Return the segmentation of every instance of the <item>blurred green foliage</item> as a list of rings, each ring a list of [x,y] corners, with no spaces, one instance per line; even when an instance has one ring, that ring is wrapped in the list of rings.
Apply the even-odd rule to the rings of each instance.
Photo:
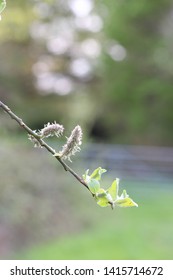
[[[169,32],[170,27],[166,24],[170,19],[170,7],[171,1],[140,1],[135,0],[131,1],[105,1],[107,6],[109,15],[105,20],[105,29],[106,37],[115,40],[126,48],[127,54],[126,59],[115,62],[105,54],[104,61],[103,77],[104,83],[103,89],[104,103],[103,101],[104,115],[100,116],[103,123],[110,135],[116,141],[125,142],[129,141],[137,144],[141,143],[146,144],[158,144],[156,145],[166,144],[171,145],[173,139],[172,128],[173,116],[171,109],[173,100],[172,89],[173,91],[172,78],[172,74],[173,64],[171,58],[171,40]]]
[[[88,215],[92,224],[89,229],[76,234],[67,235],[56,240],[38,246],[34,246],[17,255],[17,258],[28,259],[97,259],[168,259],[172,259],[173,255],[172,249],[173,243],[172,207],[172,191],[168,189],[165,191],[164,187],[169,188],[166,185],[156,191],[152,190],[154,189],[153,184],[136,183],[136,187],[134,187],[135,183],[131,182],[131,185],[128,181],[128,185],[132,189],[140,205],[138,209],[133,208],[128,210],[118,209],[116,211],[106,210],[98,207],[97,211],[91,202],[89,208],[83,199],[83,207],[80,206],[80,214],[84,216]],[[154,186],[157,188],[158,184]]]
[[[140,144],[171,145],[173,138],[172,124],[173,120],[172,106],[173,98],[172,92],[173,88],[172,81],[173,65],[172,58],[172,41],[171,0],[149,1],[145,0],[121,1],[91,1],[93,6],[90,14],[98,17],[96,22],[93,22],[93,28],[86,30],[76,24],[80,19],[72,11],[68,3],[61,1],[30,1],[18,0],[9,2],[3,14],[0,31],[0,58],[1,62],[0,77],[0,97],[8,104],[33,128],[39,128],[46,122],[55,120],[63,122],[65,126],[70,127],[78,122],[85,130],[87,135],[97,141],[104,141],[117,143]],[[66,84],[61,89],[63,94],[55,93],[52,89],[47,93],[36,87],[38,77],[45,72],[44,67],[49,70],[53,77],[60,75],[61,82]],[[75,62],[77,58],[84,58],[92,68],[90,75],[85,77],[77,76],[70,72],[69,67]],[[52,39],[59,39],[57,49],[63,38],[61,33],[64,29],[64,33],[74,39],[68,51],[57,54],[55,49],[51,50]],[[75,87],[70,94],[64,94],[63,90],[71,84]],[[100,57],[92,57],[95,49],[101,48]],[[104,25],[96,32],[94,28],[98,25],[99,19]],[[89,58],[81,52],[85,45],[85,51],[90,53]],[[66,39],[64,49],[70,40]],[[49,79],[45,77],[45,81]]]
[[[41,241],[49,240],[54,237],[58,237],[67,232],[73,232],[79,230],[82,226],[83,221],[77,218],[77,214],[71,203],[71,198],[68,192],[75,179],[63,172],[62,166],[58,165],[56,160],[43,150],[33,149],[33,145],[29,141],[25,145],[22,139],[13,137],[9,140],[0,140],[0,230],[0,259],[10,258],[14,253],[26,247]],[[76,183],[74,193],[82,188],[79,183]],[[61,147],[61,142],[59,145],[56,143],[57,150]]]

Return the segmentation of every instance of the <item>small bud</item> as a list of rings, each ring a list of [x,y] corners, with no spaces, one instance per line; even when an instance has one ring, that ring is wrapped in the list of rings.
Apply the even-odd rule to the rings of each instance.
[[[29,139],[34,145],[34,147],[42,147],[39,142],[34,136],[29,134],[28,140]],[[36,129],[35,131],[32,132],[37,133]]]
[[[58,124],[55,122],[51,124],[48,122],[45,126],[44,124],[44,128],[40,130],[39,134],[41,138],[50,137],[50,136],[54,136],[54,135],[58,137],[62,135],[64,130],[64,127],[62,125]]]
[[[63,159],[69,159],[67,160],[71,161],[70,157],[75,154],[75,153],[80,151],[80,147],[79,147],[82,143],[82,130],[80,126],[78,124],[73,130],[69,138],[67,138],[67,140],[66,144],[62,147],[62,151],[61,151],[57,154]]]

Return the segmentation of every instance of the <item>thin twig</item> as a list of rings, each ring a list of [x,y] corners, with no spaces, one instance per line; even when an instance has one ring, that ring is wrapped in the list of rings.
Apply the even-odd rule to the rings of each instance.
[[[49,152],[54,155],[55,153],[54,149],[47,144],[46,142],[41,139],[37,133],[36,133],[25,124],[21,118],[20,118],[12,112],[10,108],[1,101],[0,102],[0,107],[13,119],[25,130],[37,140],[43,148],[44,147]],[[82,178],[72,169],[64,162],[62,160],[59,156],[55,156],[55,157],[60,163],[63,166],[64,170],[69,172],[83,185],[90,191],[88,186]]]

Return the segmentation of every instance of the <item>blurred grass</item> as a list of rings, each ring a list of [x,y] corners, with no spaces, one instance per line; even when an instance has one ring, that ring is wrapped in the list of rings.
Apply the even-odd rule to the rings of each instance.
[[[128,193],[130,193],[134,200],[139,203],[139,208],[116,209],[113,211],[109,208],[99,208],[92,200],[89,195],[85,201],[86,194],[83,202],[76,197],[76,202],[72,200],[72,204],[76,204],[76,210],[78,214],[84,217],[84,221],[88,216],[88,222],[92,224],[86,229],[79,233],[75,234],[67,234],[59,239],[50,241],[49,243],[33,247],[17,255],[16,258],[27,259],[173,259],[173,225],[172,221],[173,213],[173,208],[172,204],[173,192],[170,185],[146,183],[130,183],[126,184]]]
[[[97,205],[92,197],[85,188],[70,175],[63,170],[52,157],[43,150],[33,149],[31,143],[23,144],[23,139],[19,139],[11,144],[11,139],[7,140],[1,141],[0,155],[0,168],[1,172],[0,189],[1,194],[0,199],[0,205],[1,209],[0,213],[1,229],[6,229],[7,234],[3,235],[6,241],[6,247],[10,248],[7,257],[18,259],[173,259],[173,208],[172,204],[173,194],[173,187],[171,183],[161,182],[138,182],[120,181],[120,192],[125,188],[128,194],[139,204],[139,208],[129,208],[125,209],[117,208],[113,211],[109,208],[102,208]],[[76,164],[74,159],[72,166],[78,174],[83,174],[86,169],[91,167],[85,164],[80,162]],[[109,186],[113,179],[108,170],[107,174],[103,175],[103,187]],[[1,257],[5,256],[5,252],[1,252]]]

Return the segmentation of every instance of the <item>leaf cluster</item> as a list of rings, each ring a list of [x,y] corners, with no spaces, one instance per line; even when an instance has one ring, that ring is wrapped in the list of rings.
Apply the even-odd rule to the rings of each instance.
[[[131,207],[135,206],[138,207],[137,203],[134,202],[129,196],[126,191],[127,190],[123,190],[122,194],[119,196],[118,191],[119,193],[119,178],[116,178],[108,189],[105,189],[101,187],[100,183],[102,174],[106,172],[107,170],[100,167],[96,168],[90,176],[89,174],[89,169],[87,170],[83,176],[84,181],[85,181],[99,206],[104,207],[111,206],[112,210],[115,206],[124,207]]]

